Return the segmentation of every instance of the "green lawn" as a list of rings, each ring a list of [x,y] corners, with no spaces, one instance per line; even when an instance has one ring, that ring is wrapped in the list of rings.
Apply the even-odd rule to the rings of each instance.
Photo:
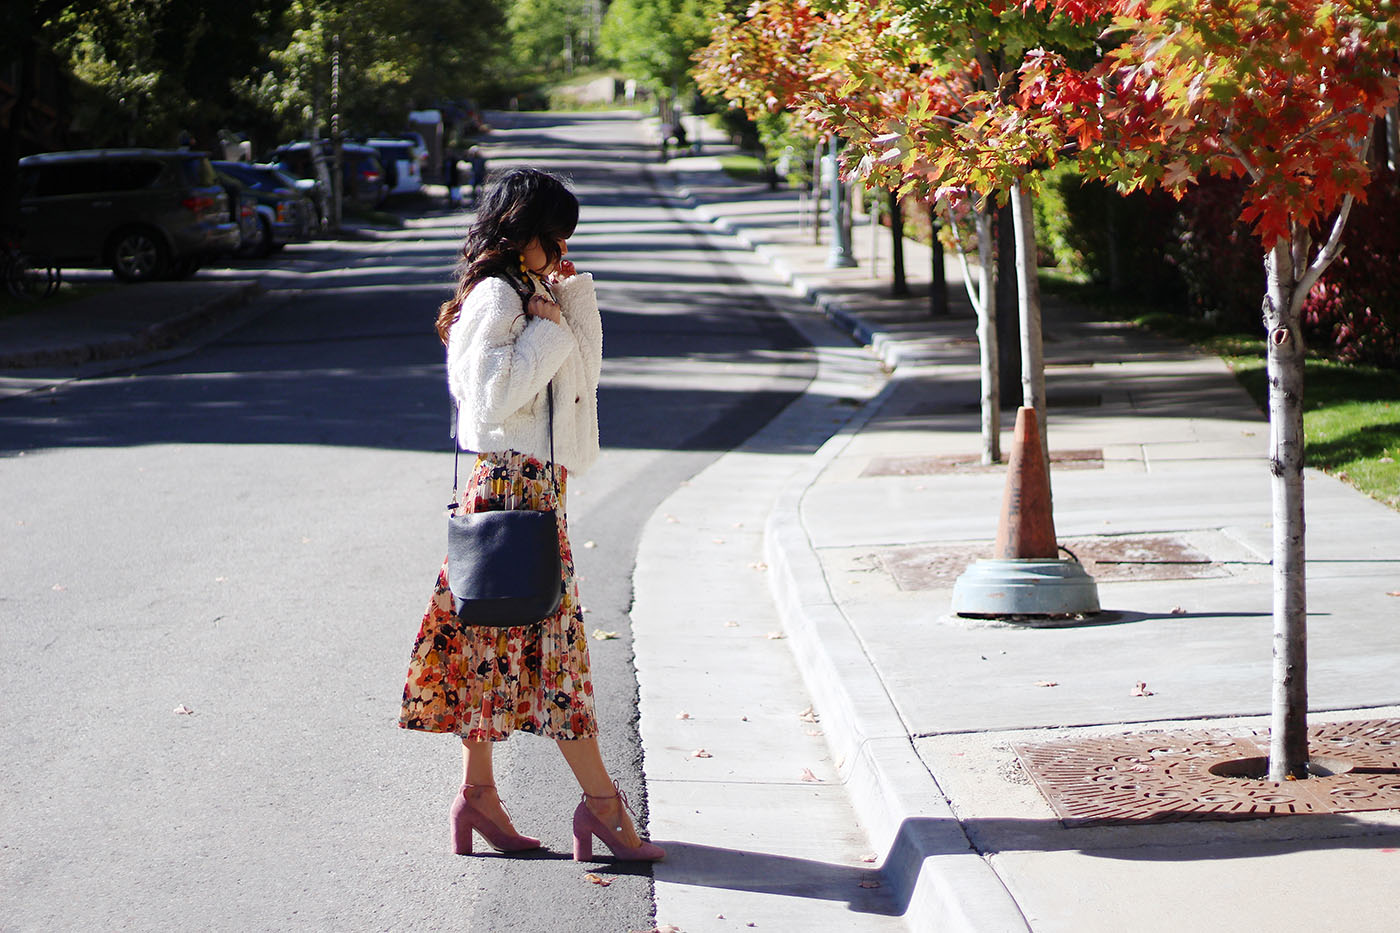
[[[1307,464],[1332,474],[1394,509],[1400,510],[1400,372],[1368,366],[1342,364],[1319,359],[1307,360],[1304,393],[1304,423]],[[1246,356],[1225,355],[1237,377],[1262,408],[1266,404],[1267,388],[1264,359],[1253,354]]]
[[[1304,422],[1307,464],[1335,476],[1390,507],[1400,511],[1400,371],[1311,358],[1305,363]],[[1041,279],[1045,291],[1075,303],[1188,342],[1222,357],[1262,410],[1266,408],[1267,393],[1262,326],[1258,335],[1219,332],[1205,323],[1112,296],[1100,287],[1074,282],[1052,272]]]
[[[762,182],[767,180],[767,175],[762,161],[756,156],[745,154],[732,154],[719,157],[723,171],[735,180],[749,182]]]

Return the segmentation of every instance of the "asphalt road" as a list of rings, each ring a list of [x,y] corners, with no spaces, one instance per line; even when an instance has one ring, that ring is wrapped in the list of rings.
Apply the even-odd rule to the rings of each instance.
[[[579,793],[552,743],[521,735],[497,748],[498,783],[520,829],[542,836],[548,851],[533,858],[453,857],[447,846],[445,812],[461,773],[456,741],[395,728],[406,658],[443,552],[442,509],[451,488],[442,351],[430,329],[467,218],[436,213],[388,241],[289,248],[289,267],[256,322],[175,361],[0,402],[0,670],[7,700],[0,709],[1,929],[629,931],[653,927],[649,868],[605,863],[590,868],[613,884],[593,885],[570,857],[569,818]],[[605,757],[634,802],[644,809],[628,611],[636,543],[642,523],[677,485],[756,431],[800,391],[813,373],[807,346],[738,277],[726,254],[646,171],[653,152],[637,120],[613,116],[519,115],[491,136],[492,170],[520,161],[569,174],[584,208],[569,257],[598,278],[606,354],[599,407],[604,452],[596,468],[570,482],[570,520],[588,625],[620,637],[591,643]]]

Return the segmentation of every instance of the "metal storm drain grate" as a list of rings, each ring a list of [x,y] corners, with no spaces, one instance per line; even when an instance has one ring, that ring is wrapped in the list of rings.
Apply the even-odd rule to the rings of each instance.
[[[1163,732],[1038,743],[1013,743],[1018,758],[1066,827],[1196,820],[1230,820],[1282,815],[1335,813],[1400,808],[1400,720],[1367,720],[1317,724],[1308,730],[1313,776],[1301,781],[1272,782],[1257,776],[1267,769],[1268,734],[1235,735],[1206,731]]]
[[[914,456],[893,456],[872,458],[860,475],[864,477],[938,475],[964,473],[983,473],[1005,470],[1006,463],[982,464],[978,454],[960,455]],[[1051,461],[1057,470],[1103,469],[1103,449],[1052,450]]]

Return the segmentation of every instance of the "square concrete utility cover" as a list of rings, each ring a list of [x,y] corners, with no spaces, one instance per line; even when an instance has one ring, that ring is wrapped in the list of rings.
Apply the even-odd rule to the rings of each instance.
[[[1062,546],[1080,560],[1087,572],[1098,582],[1151,581],[1226,577],[1230,573],[1197,545],[1212,535],[1208,533],[1185,535],[1111,535],[1061,539]],[[885,549],[878,552],[879,561],[901,590],[910,591],[950,588],[972,561],[992,557],[992,543],[983,542],[972,544],[944,545],[919,545]]]

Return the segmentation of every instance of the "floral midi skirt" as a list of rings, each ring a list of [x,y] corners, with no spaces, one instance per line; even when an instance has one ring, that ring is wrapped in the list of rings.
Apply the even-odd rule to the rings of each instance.
[[[588,648],[563,510],[566,471],[559,466],[560,551],[564,567],[562,604],[553,616],[536,625],[504,628],[465,626],[459,621],[443,564],[412,651],[399,724],[406,729],[459,735],[467,741],[501,741],[517,730],[555,739],[575,739],[597,736]],[[459,513],[521,508],[546,509],[553,503],[554,495],[548,466],[517,452],[479,453],[466,483],[457,496]]]

